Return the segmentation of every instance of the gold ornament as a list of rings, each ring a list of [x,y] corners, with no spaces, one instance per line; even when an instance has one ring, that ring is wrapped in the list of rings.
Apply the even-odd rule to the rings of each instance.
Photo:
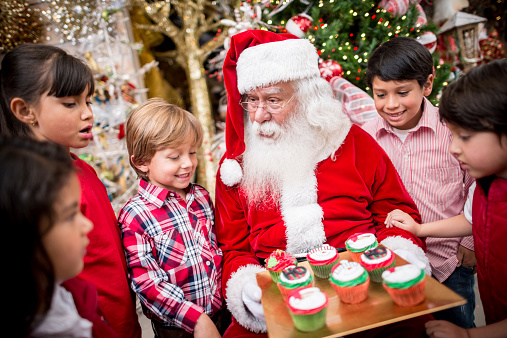
[[[36,43],[39,41],[41,33],[41,28],[38,22],[38,14],[29,5],[28,1],[9,0],[7,1],[0,1],[0,54],[6,53],[18,45],[26,43]]]
[[[223,44],[226,36],[224,31],[218,29],[224,26],[214,13],[208,13],[211,2],[207,0],[138,1],[134,4],[144,8],[146,14],[154,24],[136,24],[137,28],[164,34],[174,42],[176,50],[155,54],[160,57],[173,60],[179,64],[185,71],[189,86],[190,100],[191,107],[189,109],[202,124],[204,131],[203,143],[197,154],[199,162],[197,172],[197,182],[206,188],[214,200],[216,170],[218,159],[214,159],[212,155],[212,141],[215,134],[215,125],[203,63],[212,51]],[[206,43],[201,44],[199,40],[204,32],[218,31],[217,35]],[[176,25],[169,19],[172,14],[181,19],[181,26]]]

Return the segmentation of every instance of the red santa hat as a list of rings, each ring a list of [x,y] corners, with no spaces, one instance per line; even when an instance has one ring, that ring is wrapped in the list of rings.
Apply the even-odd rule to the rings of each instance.
[[[243,94],[255,88],[276,83],[321,76],[318,67],[318,56],[315,48],[307,39],[300,39],[296,36],[291,34],[279,34],[263,30],[249,30],[232,36],[230,47],[223,65],[223,71],[228,100],[225,135],[226,147],[225,158],[220,169],[221,179],[227,186],[232,186],[240,182],[242,177],[242,171],[235,158],[243,153],[245,149],[244,134],[244,116],[243,109],[239,103]]]

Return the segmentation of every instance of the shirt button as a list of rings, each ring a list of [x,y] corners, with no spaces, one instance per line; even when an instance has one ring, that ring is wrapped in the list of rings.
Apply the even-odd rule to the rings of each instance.
[[[210,261],[206,261],[206,265],[209,266],[210,266]]]
[[[170,196],[173,197],[174,197],[174,193],[170,193]]]

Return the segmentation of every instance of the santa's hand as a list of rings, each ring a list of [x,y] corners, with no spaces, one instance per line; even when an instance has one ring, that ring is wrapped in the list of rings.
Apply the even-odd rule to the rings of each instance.
[[[418,258],[416,254],[408,250],[399,248],[392,251],[402,258],[408,262],[415,265],[419,268],[425,271],[426,274],[431,276],[431,268],[429,262],[430,261],[424,262]]]
[[[252,314],[255,317],[259,320],[265,322],[264,312],[263,307],[261,303],[262,292],[258,285],[257,285],[255,281],[249,281],[243,286],[242,293],[242,298],[243,302],[248,309]]]

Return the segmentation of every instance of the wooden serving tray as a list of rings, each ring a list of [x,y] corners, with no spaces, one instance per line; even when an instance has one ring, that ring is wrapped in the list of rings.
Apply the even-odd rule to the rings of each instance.
[[[316,331],[310,332],[302,332],[296,329],[277,286],[273,281],[268,270],[257,274],[257,282],[262,291],[262,297],[261,301],[263,305],[269,337],[277,338],[302,337],[336,337],[350,334],[393,323],[426,314],[465,304],[466,300],[433,278],[427,275],[426,284],[426,298],[424,302],[415,306],[405,307],[396,305],[380,283],[370,282],[367,299],[363,302],[358,304],[347,304],[340,301],[336,293],[327,280],[314,276],[315,285],[328,295],[329,303],[326,316],[326,326]],[[350,261],[350,256],[347,251],[340,254],[340,260],[346,259]],[[396,255],[396,265],[403,265],[408,263]],[[312,271],[307,261],[298,264]]]

